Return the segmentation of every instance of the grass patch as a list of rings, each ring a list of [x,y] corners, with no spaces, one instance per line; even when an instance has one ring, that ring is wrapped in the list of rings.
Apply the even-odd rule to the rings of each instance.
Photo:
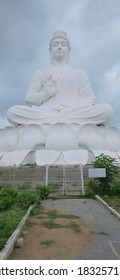
[[[32,209],[30,215],[44,214],[44,210],[42,206],[41,208],[41,205],[35,205]]]
[[[68,227],[72,229],[72,230],[78,233],[81,232],[79,225],[73,222],[72,222],[65,227]]]
[[[42,244],[47,248],[52,246],[56,244],[55,243],[53,240],[45,240],[40,243]]]
[[[6,240],[8,239],[4,238],[0,238],[0,249],[1,251],[4,247],[6,243]]]
[[[120,214],[120,196],[110,196],[104,195],[106,196],[101,197],[105,202],[109,204],[109,206],[110,206],[114,209]]]
[[[28,220],[27,219],[26,224],[29,228],[30,227],[35,225],[39,225],[38,224],[37,222],[33,222]]]
[[[59,224],[54,222],[55,221],[49,220],[51,221],[43,222],[42,221],[42,225],[48,229],[52,229],[65,227]]]
[[[75,218],[75,220],[79,218],[80,217],[75,216],[71,214],[64,214],[59,212],[55,210],[48,211],[44,211],[43,208],[40,216],[36,216],[37,219],[39,219],[43,220],[42,223],[43,226],[50,230],[52,229],[65,228],[69,228],[75,231],[75,232],[79,232],[81,231],[79,225],[73,221]],[[70,223],[62,224],[55,222],[56,219],[60,219],[59,218],[62,220],[63,219],[72,220]],[[49,219],[48,221],[44,221],[44,219]]]
[[[98,234],[103,235],[110,235],[108,233],[100,231],[99,233],[98,231]]]
[[[14,208],[8,211],[1,212],[0,217],[0,250],[2,250],[7,240],[18,225],[25,213],[25,211],[21,209],[16,207],[17,208]]]
[[[40,219],[40,220],[44,219],[48,219],[48,216],[44,216],[43,215],[35,217],[36,219]]]
[[[34,205],[35,205],[33,209],[31,214],[36,215],[34,214],[39,214],[43,213],[43,209],[40,205],[41,200],[46,198],[48,195],[50,191],[48,187],[44,186],[38,186],[32,191],[28,190],[27,191],[28,187],[27,185],[23,185],[20,190],[12,187],[13,186],[5,186],[7,187],[2,186],[0,190],[0,249],[1,251],[4,247],[8,238],[9,238],[20,222],[29,206]]]
[[[55,221],[50,220],[46,222],[43,221],[42,225],[48,229],[52,230],[51,229],[65,228],[69,228],[78,233],[81,232],[80,228],[78,224],[74,222],[69,223],[65,225],[62,225],[58,223],[53,222]]]
[[[78,217],[70,214],[62,214],[57,211],[53,210],[53,211],[46,212],[46,213],[50,219],[64,218],[65,220],[65,218],[68,219],[78,219]]]

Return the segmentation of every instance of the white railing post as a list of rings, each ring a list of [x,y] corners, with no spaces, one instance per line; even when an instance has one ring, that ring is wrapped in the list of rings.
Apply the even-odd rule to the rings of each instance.
[[[45,178],[45,186],[48,186],[48,171],[49,167],[50,166],[46,165],[46,169]]]
[[[65,165],[63,165],[63,195],[67,194],[66,193],[66,176]]]
[[[83,167],[81,163],[80,166],[80,170],[81,182],[82,190],[82,194],[85,195],[84,186],[84,182],[83,171]]]
[[[13,187],[15,187],[15,176],[16,164],[14,164],[13,169]]]

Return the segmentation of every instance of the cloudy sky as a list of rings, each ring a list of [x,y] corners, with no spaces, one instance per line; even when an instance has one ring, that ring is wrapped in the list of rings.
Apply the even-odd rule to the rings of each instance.
[[[9,107],[16,104],[25,104],[24,100],[31,77],[34,71],[39,68],[43,68],[49,66],[49,60],[48,45],[52,34],[55,30],[62,29],[67,32],[69,38],[71,43],[71,49],[70,64],[75,67],[82,68],[86,70],[90,78],[94,92],[97,98],[97,103],[102,103],[106,102],[112,104],[114,111],[114,116],[111,125],[120,128],[120,0],[45,0],[0,0],[0,128],[7,124],[6,117],[6,112]]]

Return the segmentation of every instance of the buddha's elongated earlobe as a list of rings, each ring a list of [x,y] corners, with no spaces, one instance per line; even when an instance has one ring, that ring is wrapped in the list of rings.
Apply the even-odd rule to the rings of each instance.
[[[68,49],[68,51],[66,59],[66,64],[69,64],[70,60],[70,49]]]

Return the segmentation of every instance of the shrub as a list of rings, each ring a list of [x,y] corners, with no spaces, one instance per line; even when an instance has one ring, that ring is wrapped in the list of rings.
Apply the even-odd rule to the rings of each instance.
[[[1,232],[0,236],[2,237],[2,233],[3,233],[5,237],[9,237],[13,231],[16,227],[23,216],[25,212],[25,211],[17,207],[13,207],[11,210],[4,212],[4,213],[1,218],[0,221],[0,232]]]
[[[117,183],[118,168],[116,165],[116,159],[110,157],[103,154],[102,154],[98,157],[96,157],[96,159],[92,166],[95,168],[105,168],[106,170],[106,177],[95,178],[95,179],[89,181],[87,185],[86,192],[87,193],[85,193],[87,197],[93,197],[96,195],[94,194],[102,195],[106,195],[104,194],[111,195],[109,194],[119,195],[120,193],[120,184],[118,181]]]
[[[116,196],[120,196],[120,182],[115,182],[111,187],[110,195]]]
[[[42,211],[40,204],[41,199],[43,199],[47,197],[50,192],[50,188],[45,186],[37,186],[36,190],[31,191],[27,190],[16,190],[9,186],[10,187],[2,188],[0,191],[0,250],[3,249],[8,237],[10,236],[19,223],[25,212],[28,208],[29,206],[34,204],[34,209],[32,210],[32,214],[39,213]]]
[[[96,193],[97,194],[98,194],[100,189],[100,185],[99,181],[95,180],[90,180],[87,185],[86,191],[85,194],[88,198],[89,197],[94,198]]]
[[[42,186],[38,185],[34,191],[24,190],[16,190],[9,186],[7,187],[2,188],[0,191],[0,211],[5,211],[3,210],[11,209],[14,205],[18,205],[21,209],[26,209],[31,205],[33,204],[40,205],[40,201],[48,197],[49,194],[51,190],[49,186]]]
[[[7,210],[0,215],[0,250],[2,250],[4,246],[5,245],[8,238],[10,236],[17,226],[22,218],[25,212],[24,210],[20,209],[17,207],[13,207],[13,208],[8,210],[7,212]]]
[[[112,184],[116,181],[118,173],[118,168],[116,164],[118,164],[117,163],[116,159],[110,157],[103,154],[99,155],[101,156],[96,157],[96,159],[93,165],[96,168],[105,168],[106,170],[106,177],[94,179],[98,181],[100,185],[99,184],[98,194],[105,195],[103,194],[108,194],[110,193]]]
[[[36,188],[36,193],[39,199],[40,198],[42,200],[47,198],[51,191],[50,186],[45,186],[37,185]]]
[[[0,211],[10,209],[17,200],[18,194],[18,192],[14,189],[8,186],[9,187],[3,188],[0,190]]]
[[[36,202],[36,195],[34,191],[32,192],[33,191],[28,191],[24,190],[24,191],[19,192],[17,202],[18,206],[23,209],[28,209],[29,206],[35,204]]]
[[[36,196],[35,192],[25,191],[27,190],[18,191],[14,189],[9,187],[10,188],[3,188],[0,192],[0,211],[7,210],[7,209],[11,209],[14,205],[18,205],[21,209],[27,209],[28,207],[36,202]]]

